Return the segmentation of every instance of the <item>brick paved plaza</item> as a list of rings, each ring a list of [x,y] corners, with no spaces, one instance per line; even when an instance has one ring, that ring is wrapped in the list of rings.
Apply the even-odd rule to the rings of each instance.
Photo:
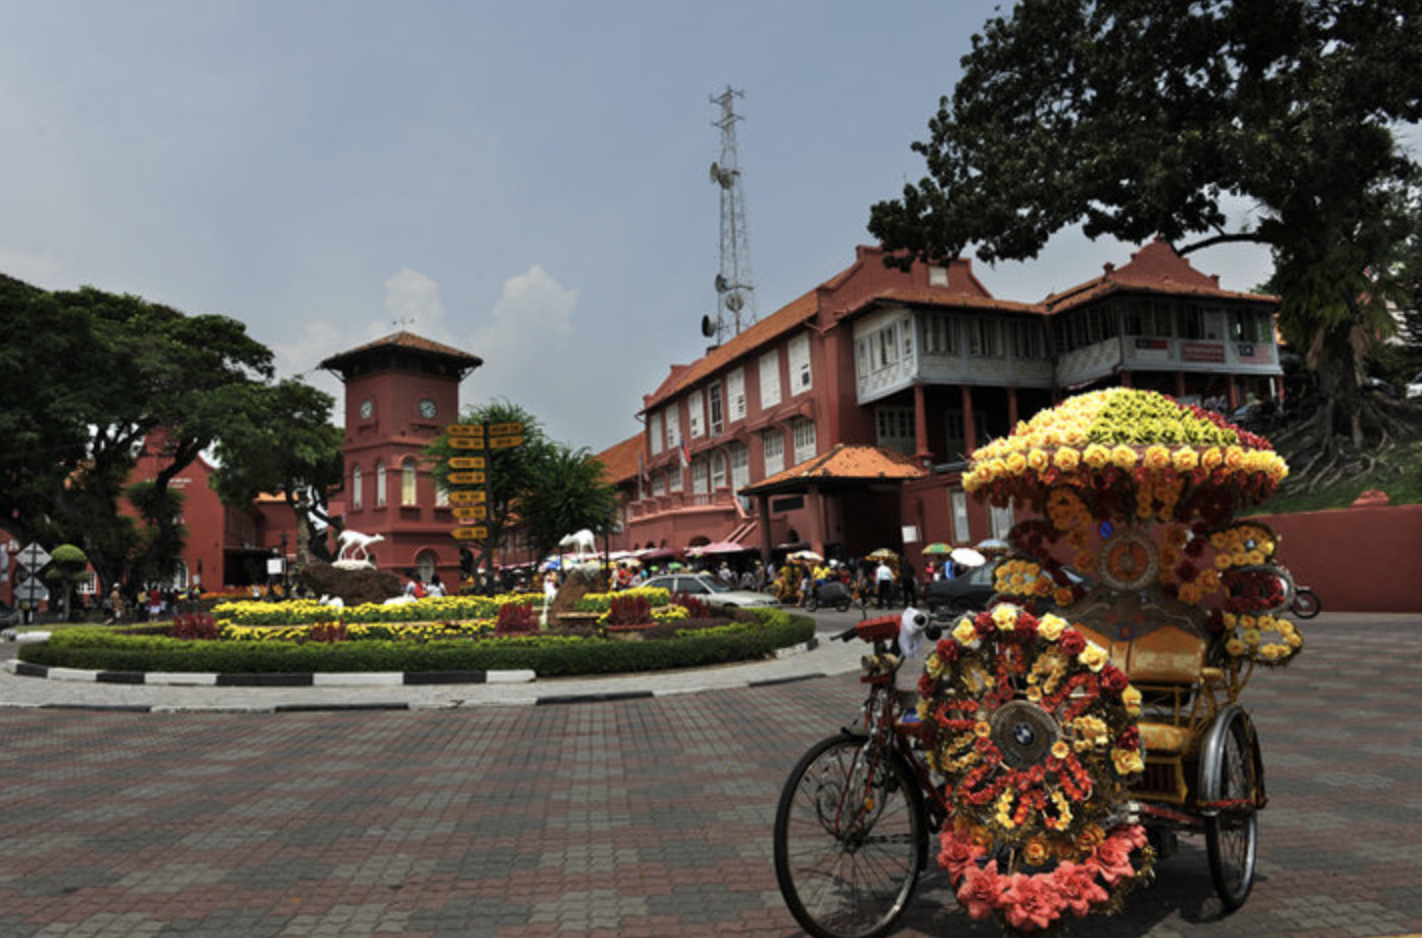
[[[15,938],[196,936],[202,938],[569,936],[788,936],[800,934],[778,896],[771,866],[771,824],[780,785],[802,749],[852,715],[859,700],[855,676],[842,675],[639,700],[399,711],[343,709],[272,713],[156,713],[48,706],[0,708],[0,937]],[[1422,724],[1413,695],[1422,692],[1422,617],[1326,615],[1306,625],[1307,651],[1288,671],[1258,674],[1245,696],[1260,731],[1271,801],[1262,815],[1258,880],[1246,907],[1221,920],[1200,842],[1187,841],[1116,919],[1090,919],[1070,934],[1161,938],[1398,936],[1422,932]],[[926,877],[900,935],[998,935],[959,914],[941,872]]]

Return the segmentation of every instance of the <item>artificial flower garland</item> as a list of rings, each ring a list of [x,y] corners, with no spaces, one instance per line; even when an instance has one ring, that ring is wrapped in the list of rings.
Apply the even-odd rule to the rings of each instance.
[[[1102,650],[1057,615],[1036,616],[1011,604],[998,604],[992,611],[961,619],[928,657],[920,684],[919,713],[929,766],[944,778],[956,825],[942,834],[941,860],[965,909],[976,919],[995,913],[1006,928],[1023,932],[1047,928],[1068,912],[1076,916],[1118,906],[1123,892],[1150,872],[1152,857],[1141,825],[1121,821],[1113,814],[1127,787],[1144,768],[1140,736],[1134,722],[1142,697]],[[994,844],[1008,849],[1003,872],[987,849]]]

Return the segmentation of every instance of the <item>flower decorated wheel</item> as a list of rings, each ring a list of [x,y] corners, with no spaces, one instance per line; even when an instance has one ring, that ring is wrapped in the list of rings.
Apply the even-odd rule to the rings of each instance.
[[[963,618],[928,658],[921,683],[919,712],[929,766],[944,779],[955,823],[942,832],[940,857],[961,903],[972,918],[995,917],[1010,933],[1048,930],[1064,918],[1117,908],[1123,895],[1150,872],[1153,856],[1143,828],[1120,810],[1124,791],[1143,768],[1140,734],[1134,722],[1142,701],[1121,670],[1108,662],[1106,652],[1054,614],[1039,618],[1006,603],[989,612]]]

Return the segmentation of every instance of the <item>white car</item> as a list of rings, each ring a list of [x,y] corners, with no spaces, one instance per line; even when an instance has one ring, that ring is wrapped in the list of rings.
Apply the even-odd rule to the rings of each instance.
[[[724,604],[739,607],[772,607],[780,605],[778,600],[770,594],[730,588],[713,577],[703,574],[675,573],[652,577],[641,585],[645,587],[667,589],[673,596],[680,594],[704,597],[707,602]]]
[[[1420,372],[1410,380],[1405,389],[1405,396],[1407,399],[1422,398],[1422,372]]]

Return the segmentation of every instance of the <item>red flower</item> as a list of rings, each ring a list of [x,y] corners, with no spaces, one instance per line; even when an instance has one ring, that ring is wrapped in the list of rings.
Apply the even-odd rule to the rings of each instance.
[[[1127,676],[1120,668],[1109,663],[1104,665],[1100,676],[1102,689],[1113,695],[1119,695],[1125,690],[1129,683]]]
[[[1012,928],[1020,930],[1045,929],[1061,914],[1062,902],[1057,893],[1045,880],[1019,873],[1010,878],[1008,888],[1002,893],[1001,902],[1004,907],[1008,923]]]
[[[986,853],[985,848],[975,843],[969,835],[958,836],[950,829],[945,829],[941,836],[942,848],[938,857],[939,864],[948,872],[951,882],[956,884],[973,865],[975,860]]]
[[[956,642],[951,639],[941,639],[936,646],[936,652],[941,660],[946,663],[951,663],[957,660],[958,654],[958,646]]]
[[[1117,740],[1118,747],[1123,749],[1135,751],[1139,749],[1140,743],[1140,732],[1138,726],[1128,726],[1120,735]]]
[[[1077,918],[1089,914],[1093,905],[1104,903],[1109,899],[1109,895],[1097,880],[1096,871],[1082,864],[1063,861],[1052,875],[1057,887],[1057,892],[1065,907]]]
[[[937,685],[937,679],[926,673],[919,678],[918,687],[919,696],[925,699],[931,698],[936,691]]]
[[[983,920],[990,917],[998,905],[1006,885],[998,875],[995,865],[990,863],[984,867],[971,866],[966,870],[962,883],[957,892],[957,897],[971,918],[975,920]]]
[[[1059,640],[1059,646],[1064,653],[1074,656],[1078,654],[1086,648],[1086,642],[1084,637],[1074,630],[1069,629],[1064,631]]]
[[[1120,881],[1134,876],[1136,871],[1131,861],[1134,838],[1127,834],[1126,828],[1139,825],[1124,825],[1115,829],[1109,837],[1100,845],[1090,861],[1096,864],[1103,879],[1110,885],[1114,885]]]

